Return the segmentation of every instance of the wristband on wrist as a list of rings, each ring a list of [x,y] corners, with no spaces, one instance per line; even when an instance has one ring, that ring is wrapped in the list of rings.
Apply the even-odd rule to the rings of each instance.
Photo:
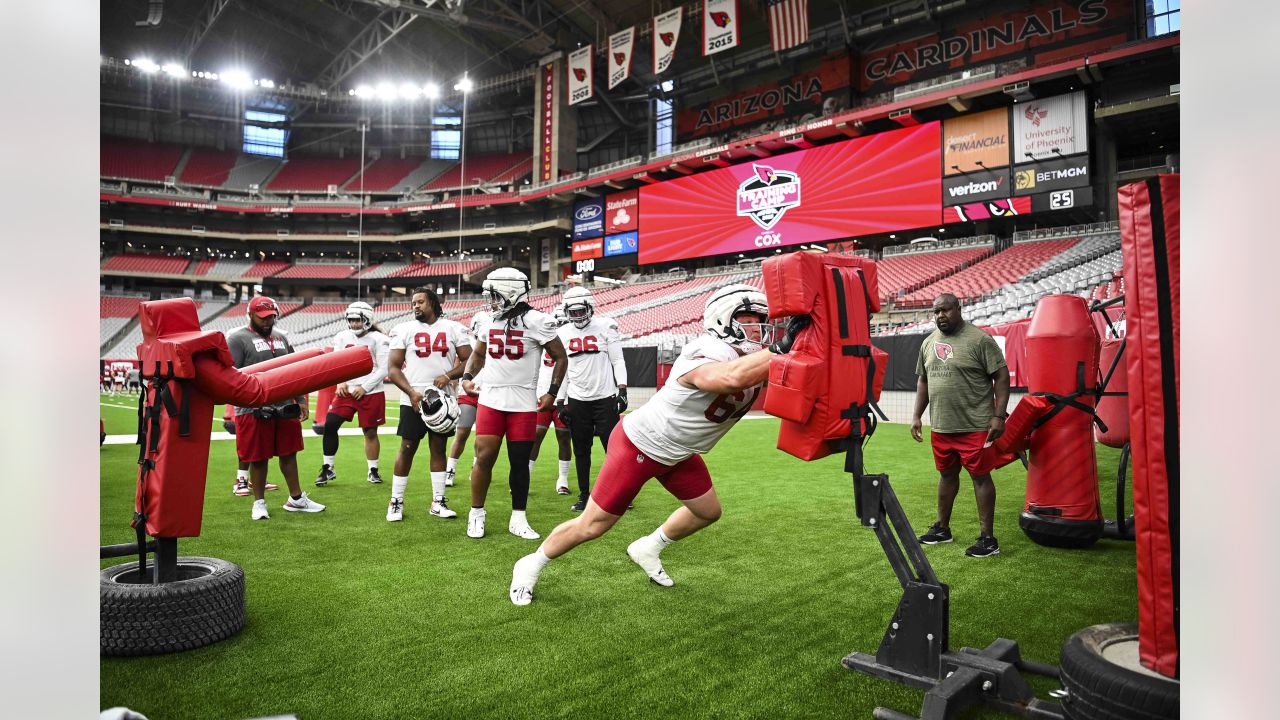
[[[553,398],[557,396],[560,388],[560,384],[552,383],[548,388],[547,394],[551,395]]]
[[[464,381],[470,381],[474,379],[474,375],[468,372],[464,372],[460,378]]]

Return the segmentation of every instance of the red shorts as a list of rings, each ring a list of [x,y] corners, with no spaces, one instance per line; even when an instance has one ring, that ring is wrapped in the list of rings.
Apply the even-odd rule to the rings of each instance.
[[[995,466],[994,462],[997,454],[994,450],[994,446],[984,451],[983,447],[988,432],[984,431],[961,433],[943,433],[934,431],[930,434],[936,469],[941,472],[950,468],[958,462],[972,475],[985,475],[990,473]]]
[[[486,406],[478,405],[475,426],[475,433],[479,436],[489,435],[501,437],[505,436],[509,442],[531,441],[535,440],[537,411],[517,412],[502,411]]]
[[[696,499],[712,489],[712,482],[704,461],[700,455],[695,454],[673,466],[664,465],[652,459],[636,448],[624,431],[623,423],[618,422],[609,438],[609,451],[590,495],[597,505],[610,514],[623,515],[648,479],[656,478],[668,492],[681,501]]]
[[[263,420],[250,413],[235,416],[236,433],[235,438],[237,455],[240,462],[258,462],[268,460],[273,457],[291,455],[303,450],[303,439],[300,419],[285,419]]]
[[[326,413],[336,415],[350,422],[358,410],[359,414],[359,426],[364,429],[377,427],[386,423],[386,405],[384,392],[364,394],[358,401],[349,395],[340,398],[335,395]]]
[[[464,392],[460,391],[457,400],[460,405],[465,405],[478,406],[478,398],[470,395]]]
[[[557,411],[553,409],[545,412],[539,411],[537,414],[536,426],[539,428],[547,428],[553,425],[558,430],[567,430],[567,426],[562,421]]]

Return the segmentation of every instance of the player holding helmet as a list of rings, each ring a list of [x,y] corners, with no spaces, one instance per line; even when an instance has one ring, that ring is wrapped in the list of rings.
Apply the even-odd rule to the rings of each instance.
[[[433,290],[417,287],[410,296],[415,319],[396,324],[391,333],[390,380],[402,391],[398,435],[402,438],[394,466],[391,498],[386,520],[394,522],[402,520],[404,495],[414,456],[423,437],[428,437],[432,497],[431,515],[442,518],[455,518],[458,514],[448,507],[445,496],[446,438],[453,435],[459,410],[450,384],[461,375],[464,364],[471,355],[470,334],[462,324],[444,317],[439,298]]]
[[[529,486],[529,459],[535,434],[537,412],[551,409],[565,372],[567,361],[564,349],[556,334],[557,325],[551,316],[533,309],[527,302],[530,285],[525,273],[511,268],[501,268],[490,273],[481,286],[489,301],[493,317],[481,336],[462,376],[464,391],[474,392],[473,377],[483,368],[485,372],[484,390],[477,409],[475,451],[477,462],[471,474],[472,507],[468,520],[468,537],[484,537],[486,515],[484,506],[497,453],[505,435],[509,462],[512,510],[508,531],[527,540],[541,537],[529,525],[525,512]],[[539,398],[534,393],[543,349],[554,359],[551,387]]]
[[[658,555],[668,545],[714,523],[721,516],[721,506],[702,458],[750,409],[768,375],[772,354],[788,352],[798,333],[808,325],[808,316],[793,317],[783,338],[772,345],[766,296],[750,285],[736,284],[713,291],[706,304],[704,314],[705,334],[684,347],[666,383],[652,399],[617,425],[610,440],[610,449],[583,514],[557,526],[536,552],[515,563],[509,597],[515,605],[529,605],[540,573],[551,560],[605,533],[616,523],[646,481],[654,477],[682,503],[656,531],[629,544],[627,554],[657,584],[668,587],[674,583],[665,572]]]
[[[565,383],[556,401],[564,401],[562,411],[570,430],[579,491],[578,500],[570,509],[581,513],[586,507],[590,490],[591,450],[594,439],[598,437],[607,453],[610,436],[627,406],[627,376],[620,335],[609,319],[595,316],[595,303],[591,291],[585,288],[575,287],[565,293],[563,304],[568,323],[559,329],[558,334],[568,352],[569,364]]]
[[[380,442],[377,433],[378,427],[385,424],[385,404],[384,380],[387,375],[391,339],[374,323],[373,308],[365,302],[357,301],[350,304],[343,314],[349,326],[335,335],[333,345],[334,351],[361,345],[368,348],[374,359],[374,368],[369,374],[337,386],[333,402],[329,406],[323,429],[323,464],[314,484],[324,486],[336,478],[334,467],[339,444],[338,430],[359,411],[359,423],[364,436],[364,445],[368,468],[368,482],[375,484],[381,483],[378,466],[379,462]]]

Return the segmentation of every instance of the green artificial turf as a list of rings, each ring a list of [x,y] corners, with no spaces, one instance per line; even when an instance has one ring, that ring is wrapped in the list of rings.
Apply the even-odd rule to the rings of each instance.
[[[626,544],[657,527],[678,503],[652,482],[611,533],[553,562],[542,575],[532,607],[516,608],[506,598],[513,562],[539,545],[507,534],[506,461],[500,459],[488,503],[488,536],[476,541],[464,535],[469,483],[464,472],[449,495],[461,518],[447,521],[431,517],[425,446],[410,479],[404,522],[384,521],[397,438],[382,435],[382,486],[367,484],[359,437],[343,437],[335,483],[320,489],[312,484],[320,463],[320,439],[309,432],[300,461],[303,488],[329,508],[319,515],[284,512],[285,486],[273,466],[269,521],[250,521],[251,498],[231,495],[235,464],[233,442],[213,442],[200,537],[180,541],[180,554],[221,557],[245,568],[248,622],[238,635],[205,648],[169,656],[101,659],[101,707],[127,706],[153,719],[247,718],[293,713],[302,718],[819,718],[867,718],[878,704],[917,714],[923,692],[843,669],[839,661],[853,650],[874,654],[901,592],[873,532],[858,526],[841,457],[806,464],[774,449],[777,420],[743,420],[706,459],[726,511],[720,523],[667,549],[662,559],[676,586],[655,587],[625,555]],[[1018,529],[1026,473],[1016,464],[997,472],[999,557],[971,560],[962,553],[978,532],[972,489],[964,475],[952,524],[956,543],[925,548],[940,578],[951,587],[951,647],[983,647],[998,637],[1017,639],[1025,658],[1056,664],[1064,638],[1089,624],[1137,619],[1133,544],[1104,540],[1086,551],[1037,547]],[[887,472],[917,534],[935,518],[936,478],[928,445],[915,444],[903,425],[883,425],[867,449],[868,472]],[[102,543],[129,542],[137,447],[117,444],[102,448]],[[534,476],[528,518],[543,537],[570,514],[571,498],[554,494],[555,446],[548,438]],[[1098,447],[1104,511],[1112,517],[1117,450]],[[105,421],[132,432],[130,411],[103,408]],[[1057,684],[1038,678],[1032,683],[1042,697]],[[981,708],[959,717],[1001,717]],[[470,446],[460,466],[470,466]]]

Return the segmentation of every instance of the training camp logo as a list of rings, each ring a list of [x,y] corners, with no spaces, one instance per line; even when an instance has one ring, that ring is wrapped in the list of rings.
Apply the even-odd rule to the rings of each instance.
[[[945,363],[954,353],[953,347],[951,344],[938,342],[934,346],[934,351],[937,358]]]
[[[1047,117],[1048,112],[1039,106],[1034,104],[1027,107],[1024,112],[1024,116],[1033,126],[1038,127],[1043,119]]]
[[[740,184],[737,193],[737,215],[749,217],[762,229],[769,230],[779,221],[787,210],[800,205],[800,178],[794,173],[775,169],[771,167],[752,163],[756,174]]]
[[[1032,189],[1036,187],[1036,171],[1033,169],[1016,170],[1015,177],[1015,190],[1023,190]]]

